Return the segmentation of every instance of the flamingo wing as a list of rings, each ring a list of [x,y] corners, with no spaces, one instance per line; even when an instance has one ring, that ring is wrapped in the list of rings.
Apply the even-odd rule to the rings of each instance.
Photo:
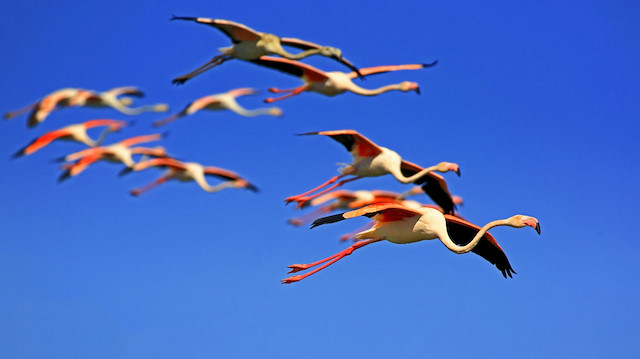
[[[512,273],[516,273],[511,266],[506,255],[495,239],[490,233],[486,232],[472,251],[496,266],[502,273],[504,277],[512,277]],[[447,224],[447,230],[451,239],[457,244],[462,246],[468,244],[473,237],[480,231],[480,227],[460,218],[450,215],[444,214]]]
[[[351,211],[321,218],[315,220],[310,228],[329,223],[332,223],[360,216],[364,216],[371,218],[377,215],[381,216],[374,218],[377,222],[387,222],[396,221],[422,214],[421,212],[408,208],[396,203],[376,203]]]
[[[126,86],[122,87],[117,87],[104,92],[109,93],[113,93],[116,97],[119,96],[123,95],[139,97],[144,97],[144,93],[136,87],[134,86]]]
[[[431,63],[419,64],[390,65],[379,66],[364,68],[359,69],[359,73],[363,76],[366,76],[374,74],[379,74],[393,71],[406,70],[418,70],[424,68],[435,66],[438,62],[437,60]],[[353,72],[348,75],[351,79],[355,78],[359,75],[357,72]]]
[[[337,130],[331,131],[312,132],[300,134],[301,135],[313,135],[317,134],[322,135],[326,135],[339,142],[351,153],[356,153],[359,157],[371,156],[375,156],[381,153],[382,151],[380,147],[364,136],[353,130]]]
[[[295,38],[280,38],[280,44],[297,48],[304,50],[319,49],[326,47],[321,45],[303,40]],[[356,67],[348,60],[342,57],[334,56],[329,56],[332,58],[340,62],[348,67],[353,71],[357,73],[357,75],[360,74],[360,70]]]
[[[319,82],[324,81],[328,78],[324,72],[314,67],[298,61],[288,59],[269,56],[261,56],[260,58],[249,61],[256,64],[274,69],[301,78],[305,76],[310,80]]]
[[[15,158],[33,153],[49,144],[55,140],[63,137],[68,135],[69,133],[64,127],[63,129],[55,130],[47,133],[35,139],[28,145],[23,148],[14,154],[13,157]]]
[[[230,38],[234,44],[244,41],[255,41],[259,40],[263,33],[254,30],[242,24],[227,20],[198,17],[179,17],[175,16],[170,19],[173,20],[189,20],[214,27],[221,31]]]
[[[256,192],[258,191],[257,187],[246,180],[236,173],[228,170],[216,167],[210,166],[206,166],[208,167],[204,167],[204,171],[205,175],[214,176],[225,180],[236,181],[242,181],[247,184],[244,187],[253,191]]]
[[[431,172],[426,174],[413,183],[420,185],[425,193],[438,205],[443,209],[444,213],[453,214],[456,208],[446,182],[443,177],[435,173]],[[421,171],[423,168],[408,161],[403,160],[401,166],[402,174],[406,177],[411,176]]]
[[[130,147],[137,144],[148,142],[156,141],[161,139],[166,135],[164,134],[153,134],[151,135],[145,135],[133,137],[120,141],[119,143],[126,147]]]

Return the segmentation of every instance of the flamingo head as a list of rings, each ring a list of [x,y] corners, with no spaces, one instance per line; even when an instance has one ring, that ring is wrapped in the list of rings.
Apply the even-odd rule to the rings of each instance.
[[[410,91],[414,91],[418,94],[420,94],[420,89],[418,83],[414,82],[405,81],[401,83],[400,83],[399,87],[400,91],[406,92]]]
[[[157,104],[153,106],[153,111],[156,112],[165,112],[169,111],[169,106],[166,104]]]
[[[131,106],[133,104],[133,100],[131,98],[127,97],[125,97],[118,99],[118,100],[122,106]]]
[[[340,59],[342,58],[342,53],[340,49],[333,47],[327,46],[323,46],[325,47],[320,48],[320,54],[324,56],[337,58]]]
[[[279,117],[283,116],[283,112],[280,108],[276,107],[271,107],[273,108],[269,108],[269,115]]]
[[[447,172],[452,171],[456,173],[459,177],[461,175],[459,167],[457,164],[449,162],[440,162],[436,167],[436,171],[441,172]]]
[[[540,229],[540,225],[538,219],[530,216],[522,215],[516,215],[507,219],[507,225],[518,228],[523,228],[521,227],[529,226],[535,229],[538,234],[541,233]]]

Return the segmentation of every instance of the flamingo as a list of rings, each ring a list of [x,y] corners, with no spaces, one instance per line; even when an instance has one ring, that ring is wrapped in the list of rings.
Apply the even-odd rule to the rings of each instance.
[[[184,84],[187,80],[229,60],[235,58],[245,60],[255,60],[261,56],[275,54],[290,59],[296,60],[317,54],[335,59],[360,75],[358,69],[350,62],[342,57],[341,50],[334,47],[324,46],[294,38],[281,38],[275,35],[259,32],[252,29],[242,24],[227,20],[196,17],[181,17],[173,16],[170,20],[186,20],[208,25],[216,28],[221,31],[231,39],[234,44],[230,47],[218,49],[222,54],[214,57],[206,63],[188,74],[172,79],[173,84]],[[283,49],[282,45],[298,48],[305,51],[296,54],[290,53]]]
[[[126,97],[122,98],[118,97],[125,95],[130,96],[143,97],[144,93],[140,91],[137,87],[131,86],[117,87],[106,91],[100,92],[89,90],[81,90],[68,101],[68,106],[110,107],[126,115],[136,115],[145,112],[167,112],[169,109],[168,105],[162,103],[158,104],[141,106],[136,108],[127,107],[134,103],[130,98]]]
[[[64,161],[68,162],[73,161],[77,163],[64,165],[63,169],[67,170],[58,178],[60,182],[66,179],[77,175],[82,172],[91,164],[101,160],[106,160],[110,162],[123,163],[128,167],[132,167],[134,163],[132,156],[136,154],[140,154],[148,156],[161,157],[168,156],[165,149],[162,147],[151,148],[143,147],[131,147],[138,144],[150,142],[159,140],[165,136],[165,134],[153,134],[134,137],[106,146],[94,147],[70,154],[58,159],[60,162]]]
[[[8,112],[4,114],[4,118],[8,120],[14,117],[18,116],[31,110],[32,111],[27,122],[27,126],[30,128],[34,127],[45,120],[52,111],[58,107],[62,107],[69,106],[68,102],[71,98],[79,93],[83,89],[77,88],[62,88],[51,93],[43,97],[41,100],[14,111]]]
[[[442,162],[437,165],[425,168],[419,166],[402,159],[397,153],[387,148],[379,146],[354,130],[335,130],[333,131],[311,132],[299,135],[326,135],[343,144],[353,157],[353,163],[340,169],[340,175],[333,177],[323,184],[304,193],[284,199],[286,203],[297,202],[298,208],[303,206],[310,200],[339,186],[363,177],[375,177],[391,173],[400,183],[415,183],[421,186],[426,194],[447,213],[453,214],[455,207],[454,203],[444,178],[433,171],[444,172],[453,171],[460,177],[459,167],[456,163]],[[349,174],[355,177],[340,181],[321,191],[311,196],[307,196],[333,183]]]
[[[306,83],[298,87],[291,89],[286,89],[268,88],[271,93],[286,93],[282,96],[277,98],[268,98],[263,101],[270,103],[292,97],[306,91],[316,92],[328,96],[334,96],[349,91],[362,96],[375,96],[389,91],[396,90],[404,92],[413,91],[420,93],[419,85],[414,82],[405,81],[398,84],[391,84],[375,89],[366,89],[356,85],[352,81],[358,74],[355,72],[348,73],[337,71],[325,72],[314,67],[300,62],[287,59],[265,56],[263,56],[255,60],[251,60],[251,62],[278,70],[301,78]],[[437,65],[437,60],[432,63],[426,64],[417,64],[395,65],[379,66],[360,69],[361,75],[366,75],[403,70],[416,70]]]
[[[314,219],[318,218],[321,214],[325,214],[340,209],[344,210],[355,209],[372,203],[391,202],[395,202],[401,194],[393,192],[378,190],[360,190],[356,191],[342,190],[335,190],[320,196],[306,203],[311,206],[320,206],[311,212],[297,218],[291,219],[287,222],[295,226],[301,226]],[[329,204],[322,206],[321,205],[332,200]]]
[[[56,140],[71,140],[83,143],[91,147],[99,146],[109,132],[119,131],[123,127],[127,125],[125,121],[121,121],[106,119],[89,120],[83,123],[70,125],[47,133],[35,139],[28,145],[12,156],[15,158],[31,154],[44,147]],[[89,128],[107,126],[98,139],[94,140],[86,133]]]
[[[539,235],[540,229],[539,221],[533,217],[522,215],[516,215],[508,218],[490,222],[481,228],[456,217],[443,214],[435,209],[426,207],[417,209],[412,209],[396,203],[372,204],[350,212],[317,219],[313,224],[311,228],[328,223],[332,223],[346,219],[361,216],[373,218],[376,222],[373,228],[358,233],[355,238],[360,240],[348,248],[324,259],[310,264],[296,264],[289,266],[291,274],[306,270],[324,263],[319,267],[302,275],[295,275],[282,280],[283,284],[293,283],[305,278],[327,267],[356,250],[369,244],[385,240],[394,243],[403,244],[438,238],[448,249],[458,254],[466,253],[475,249],[477,253],[497,267],[505,277],[514,272],[504,253],[493,237],[486,232],[490,229],[497,226],[509,226],[517,228],[528,226],[534,228]]]
[[[264,108],[253,110],[248,110],[240,106],[236,101],[236,97],[254,94],[258,91],[250,88],[237,88],[224,93],[210,95],[202,97],[188,104],[185,109],[165,119],[154,122],[153,126],[158,127],[174,121],[179,118],[192,114],[202,109],[213,110],[221,110],[228,109],[240,115],[250,117],[261,115],[282,116],[282,111],[279,107]]]
[[[156,158],[139,162],[132,167],[121,172],[121,175],[131,171],[139,171],[151,167],[157,167],[168,168],[169,172],[147,185],[129,192],[134,196],[138,196],[147,191],[169,180],[174,179],[185,182],[190,181],[194,181],[204,190],[211,193],[219,191],[228,188],[246,188],[257,193],[257,188],[246,180],[235,173],[225,169],[209,166],[206,167],[198,163],[192,162],[182,162],[172,158]],[[209,185],[205,177],[210,175],[223,179],[223,182],[215,186]]]

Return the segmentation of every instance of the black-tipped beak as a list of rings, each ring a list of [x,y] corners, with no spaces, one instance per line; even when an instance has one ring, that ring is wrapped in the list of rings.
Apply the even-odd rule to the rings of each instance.
[[[461,175],[461,171],[459,167],[455,172],[459,178]]]
[[[436,60],[431,63],[427,63],[423,64],[424,69],[425,68],[434,66],[438,64],[438,60]]]
[[[57,179],[58,183],[61,183],[71,177],[70,171],[66,171]]]
[[[255,186],[253,184],[249,184],[245,187],[249,190],[257,193],[258,191],[259,193],[259,189]]]
[[[536,223],[536,227],[535,228],[536,232],[540,235],[541,233],[540,224],[538,223]]]
[[[418,86],[415,90],[415,91],[419,96],[421,93],[420,89]]]

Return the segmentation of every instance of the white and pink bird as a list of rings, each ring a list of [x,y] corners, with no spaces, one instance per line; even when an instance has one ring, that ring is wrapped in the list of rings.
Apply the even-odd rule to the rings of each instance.
[[[177,180],[183,182],[195,181],[201,188],[207,192],[213,193],[228,188],[245,188],[257,193],[257,187],[236,173],[225,169],[211,166],[204,166],[198,163],[192,162],[184,162],[171,158],[155,158],[139,162],[128,169],[122,170],[121,175],[134,171],[140,171],[151,167],[167,169],[168,172],[148,185],[135,189],[130,192],[132,195],[137,196],[170,180]],[[208,183],[206,179],[207,175],[224,180],[220,184],[213,186]]]
[[[284,93],[285,95],[275,98],[267,98],[265,102],[270,103],[292,97],[306,91],[314,92],[329,96],[335,96],[348,91],[363,96],[374,96],[391,91],[399,91],[403,92],[414,91],[419,94],[420,90],[418,83],[407,81],[396,84],[392,84],[373,89],[367,89],[356,85],[353,81],[359,74],[355,72],[348,73],[337,71],[325,72],[314,67],[297,61],[281,58],[264,56],[252,61],[253,63],[281,71],[300,78],[306,83],[298,87],[289,89],[268,88],[271,93]],[[401,70],[418,70],[436,65],[437,61],[427,64],[412,64],[379,66],[360,69],[360,72],[363,76]]]
[[[279,107],[262,108],[251,110],[246,109],[240,106],[236,100],[237,97],[255,94],[257,91],[250,88],[238,88],[222,93],[205,96],[195,100],[189,104],[181,111],[165,119],[153,122],[153,126],[157,127],[167,124],[185,116],[191,115],[201,110],[210,110],[214,111],[229,110],[243,116],[250,117],[262,115],[278,116],[282,116],[282,111]]]
[[[353,211],[321,218],[313,222],[312,228],[322,225],[360,216],[366,216],[376,221],[375,225],[371,228],[356,234],[357,242],[348,248],[324,259],[308,264],[298,264],[290,265],[290,274],[318,267],[304,274],[292,276],[282,280],[283,284],[293,283],[305,278],[327,267],[356,250],[369,244],[386,240],[393,243],[402,244],[412,243],[424,240],[430,240],[438,238],[448,249],[458,254],[466,253],[475,249],[476,253],[495,265],[505,277],[515,273],[504,253],[493,237],[486,231],[497,226],[509,226],[517,228],[528,226],[534,228],[540,235],[540,228],[539,221],[533,217],[522,215],[516,215],[506,219],[492,221],[481,228],[454,216],[446,215],[435,209],[427,207],[417,208],[409,208],[397,203],[372,204]]]
[[[340,169],[340,175],[333,177],[321,185],[299,195],[288,197],[285,202],[297,202],[299,207],[303,207],[307,202],[341,185],[365,177],[375,177],[390,174],[399,181],[406,184],[411,183],[421,185],[425,193],[431,197],[435,203],[443,209],[445,213],[454,213],[455,205],[447,185],[443,178],[434,172],[446,172],[453,171],[460,177],[459,167],[456,163],[442,162],[434,166],[424,168],[404,160],[394,151],[377,145],[364,136],[353,130],[337,130],[333,131],[311,132],[300,135],[323,135],[328,136],[344,145],[353,157],[353,162]],[[354,176],[348,179],[337,182],[336,181],[347,176]]]
[[[221,31],[232,40],[233,46],[219,49],[222,54],[214,57],[206,63],[188,74],[176,78],[171,81],[175,84],[182,84],[193,77],[234,58],[244,60],[255,60],[264,55],[277,55],[293,60],[300,59],[317,54],[337,60],[359,74],[357,68],[342,56],[342,52],[338,48],[325,46],[294,38],[281,37],[271,34],[256,31],[242,24],[227,20],[198,17],[180,17],[174,16],[170,20],[186,20],[211,26]],[[285,45],[305,50],[297,54],[289,53],[281,46]]]

